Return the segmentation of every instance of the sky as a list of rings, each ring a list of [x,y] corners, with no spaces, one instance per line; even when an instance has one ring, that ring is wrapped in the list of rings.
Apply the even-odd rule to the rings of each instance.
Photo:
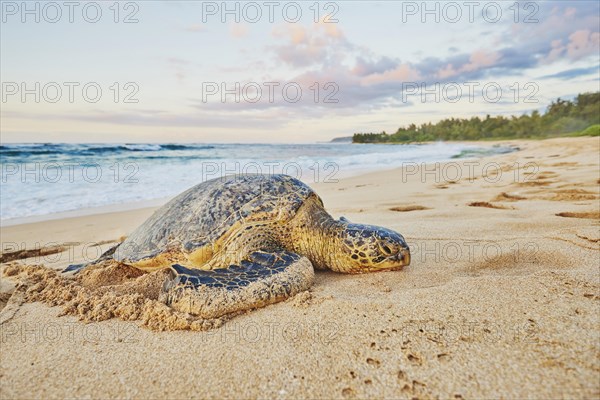
[[[226,143],[326,141],[358,132],[395,132],[397,127],[437,121],[443,118],[519,114],[544,109],[552,100],[600,90],[600,3],[596,1],[475,1],[297,2],[275,1],[239,2],[162,1],[100,2],[41,2],[1,1],[0,76],[2,84],[0,142],[215,142]]]

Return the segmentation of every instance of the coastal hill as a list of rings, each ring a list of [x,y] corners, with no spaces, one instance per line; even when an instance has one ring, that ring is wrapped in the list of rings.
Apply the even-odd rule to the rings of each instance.
[[[344,137],[340,137],[334,138],[328,143],[352,143],[353,139],[353,137],[351,136],[348,136]]]

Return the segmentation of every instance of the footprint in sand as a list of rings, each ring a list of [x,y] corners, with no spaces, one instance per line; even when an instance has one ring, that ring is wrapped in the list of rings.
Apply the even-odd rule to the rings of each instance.
[[[558,176],[556,173],[552,172],[542,172],[544,173],[540,173],[538,176],[534,177],[538,180],[545,180],[557,177]]]
[[[571,201],[594,200],[599,197],[593,192],[587,191],[583,189],[564,189],[560,190],[554,190],[554,196],[550,197],[550,200],[557,201]]]
[[[600,249],[600,232],[596,226],[579,226],[574,228],[558,231],[555,235],[548,237],[551,239],[559,240],[570,243],[582,248],[596,251]]]
[[[552,171],[542,171],[540,172],[525,172],[524,175],[526,175],[524,181],[516,183],[519,186],[527,187],[536,186],[547,186],[557,181],[550,179],[555,178],[559,175]]]
[[[67,244],[72,246],[75,243],[66,244],[54,246],[43,247],[35,249],[25,249],[13,251],[7,251],[0,253],[0,263],[6,263],[12,261],[25,259],[35,257],[41,257],[54,254],[63,252],[68,250]]]
[[[422,206],[420,205],[409,205],[407,206],[398,206],[392,207],[389,209],[390,211],[401,212],[406,212],[422,210],[428,210],[432,208]]]
[[[479,207],[497,209],[515,209],[512,207],[508,207],[500,205],[493,204],[488,202],[478,201],[469,203],[468,202],[468,206],[473,207]]]
[[[588,212],[563,212],[555,214],[557,216],[570,218],[589,219],[600,219],[600,212],[598,211],[590,211]]]
[[[555,181],[535,180],[529,180],[524,182],[520,182],[516,185],[524,187],[539,186],[547,186],[553,183],[557,183]]]
[[[502,192],[493,199],[492,201],[507,201],[512,202],[521,200],[525,200],[528,198],[514,194],[511,194],[506,192]]]
[[[452,181],[447,181],[444,183],[442,183],[435,185],[435,188],[440,189],[448,189],[450,185],[454,185],[460,182],[458,181],[454,181],[450,180]]]
[[[10,293],[0,293],[0,311],[2,311],[6,306],[12,294]]]

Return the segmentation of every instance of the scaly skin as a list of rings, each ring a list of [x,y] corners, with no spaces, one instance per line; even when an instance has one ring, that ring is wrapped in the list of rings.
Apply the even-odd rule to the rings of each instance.
[[[354,224],[344,220],[335,220],[324,209],[321,201],[316,195],[307,199],[293,220],[288,223],[285,230],[279,239],[286,249],[307,257],[316,269],[330,269],[337,272],[348,273],[360,273],[400,269],[410,263],[410,252],[402,236],[395,232],[384,228],[370,225]]]

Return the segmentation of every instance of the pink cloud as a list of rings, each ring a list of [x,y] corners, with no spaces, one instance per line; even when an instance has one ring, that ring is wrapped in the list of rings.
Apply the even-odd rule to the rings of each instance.
[[[310,30],[301,25],[293,24],[280,25],[275,27],[271,34],[276,38],[285,40],[286,44],[278,45],[273,47],[278,58],[282,61],[293,66],[299,67],[312,65],[328,61],[332,58],[338,58],[349,45],[343,33],[336,24],[320,22],[312,25]]]
[[[199,24],[192,24],[191,26],[184,28],[184,30],[192,32],[202,32],[206,30],[207,29],[203,26]]]
[[[492,66],[500,59],[500,54],[496,52],[487,52],[480,50],[473,53],[470,57],[470,62],[461,68],[461,72],[469,72],[481,69]]]
[[[246,24],[240,23],[234,23],[229,26],[231,36],[235,38],[241,38],[247,36],[248,32],[248,27]]]
[[[389,82],[405,82],[414,81],[420,79],[420,74],[414,68],[407,64],[402,64],[394,69],[383,72],[384,73],[373,74],[366,77],[362,80],[362,84],[370,85]]]
[[[592,32],[588,30],[579,30],[569,36],[570,41],[567,47],[567,54],[574,59],[578,59],[594,53],[597,54],[600,48],[600,32]]]
[[[552,62],[563,56],[567,56],[572,60],[578,60],[592,54],[598,54],[600,47],[600,32],[592,32],[589,30],[578,30],[569,35],[569,42],[565,45],[561,39],[551,41],[551,49],[547,56],[543,60],[549,63]]]
[[[316,26],[322,30],[328,37],[340,39],[344,38],[344,34],[343,33],[339,28],[337,23],[333,23],[327,22],[324,21],[325,17],[323,17],[317,24]]]
[[[470,55],[469,62],[459,67],[449,63],[437,71],[434,76],[439,79],[445,79],[466,72],[472,72],[494,66],[499,61],[501,57],[498,52],[488,52],[481,50],[477,50]]]
[[[458,74],[458,72],[454,67],[452,64],[447,64],[446,66],[442,68],[435,74],[436,78],[441,79],[450,78],[448,77],[454,76]]]
[[[351,69],[351,73],[356,76],[360,77],[383,72],[396,68],[398,64],[398,61],[389,57],[381,57],[378,59],[367,59],[360,56],[356,58],[354,67]]]
[[[558,39],[557,40],[553,40],[551,43],[551,49],[548,55],[545,59],[545,61],[550,62],[551,62],[559,58],[564,51],[564,47],[562,43],[562,40]]]

